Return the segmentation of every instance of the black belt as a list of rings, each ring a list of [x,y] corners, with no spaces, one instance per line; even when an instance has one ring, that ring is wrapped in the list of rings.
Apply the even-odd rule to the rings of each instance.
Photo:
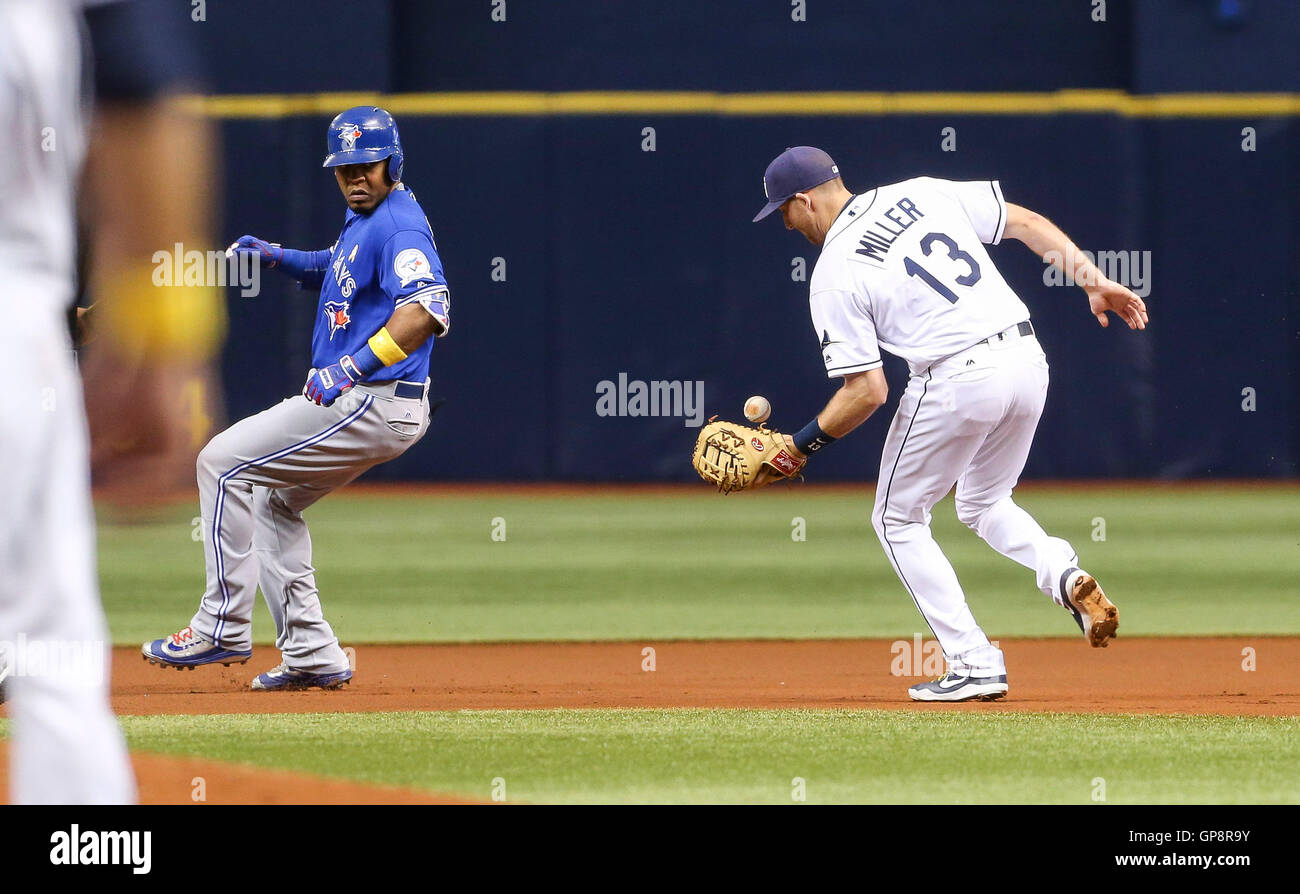
[[[1017,326],[1018,336],[1025,337],[1036,334],[1030,321],[1022,321]],[[979,342],[981,343],[993,344],[996,341],[1000,341],[1004,339],[1005,330]]]

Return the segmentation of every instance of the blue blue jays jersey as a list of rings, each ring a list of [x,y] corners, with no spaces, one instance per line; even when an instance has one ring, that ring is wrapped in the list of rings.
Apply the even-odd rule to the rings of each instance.
[[[338,361],[340,357],[357,352],[383,327],[397,308],[418,303],[441,323],[443,335],[449,330],[449,290],[427,218],[410,191],[399,185],[371,213],[362,215],[348,209],[340,236],[330,252],[321,288],[313,340],[313,365],[320,369]],[[368,377],[375,382],[394,379],[421,382],[427,377],[434,338],[429,339],[405,359]]]

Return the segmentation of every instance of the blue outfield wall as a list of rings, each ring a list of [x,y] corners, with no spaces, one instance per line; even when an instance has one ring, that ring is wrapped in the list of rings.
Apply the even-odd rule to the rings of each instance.
[[[749,393],[771,397],[778,426],[798,427],[831,393],[807,312],[806,283],[790,279],[794,257],[813,264],[817,250],[773,220],[753,226],[766,161],[789,144],[820,144],[839,160],[852,190],[925,174],[956,179],[999,178],[1008,199],[1046,213],[1089,251],[1150,252],[1152,326],[1145,334],[1095,326],[1079,289],[1045,286],[1042,263],[1018,243],[990,248],[993,259],[1030,306],[1052,366],[1052,389],[1028,477],[1295,476],[1300,465],[1300,145],[1294,96],[1300,89],[1300,21],[1295,0],[781,0],[277,0],[222,0],[196,23],[192,3],[170,5],[206,66],[208,94],[444,93],[462,91],[881,91],[1038,92],[1071,89],[1161,93],[1291,93],[1289,110],[1192,111],[1184,118],[1110,98],[1097,113],[871,114],[621,114],[397,115],[408,152],[407,180],[429,212],[453,291],[453,330],[434,350],[435,392],[449,399],[423,443],[369,477],[447,480],[688,480],[693,431],[679,418],[605,418],[596,413],[597,385],[617,378],[704,383],[706,413],[736,416]],[[344,206],[329,173],[320,169],[329,101],[314,114],[253,100],[252,111],[220,112],[224,182],[217,200],[223,246],[245,231],[298,247],[328,247],[341,225]],[[302,386],[315,300],[270,272],[259,298],[232,297],[224,384],[232,416],[254,412]],[[905,370],[890,363],[891,403],[860,432],[817,457],[814,480],[870,479]],[[956,152],[940,151],[945,127],[956,128]],[[641,151],[645,127],[655,128],[655,152]],[[1254,128],[1256,151],[1241,151],[1245,127]],[[505,259],[505,282],[491,278],[496,258]],[[1255,411],[1243,411],[1243,389],[1253,389]]]
[[[808,315],[806,282],[792,281],[792,261],[802,257],[810,272],[818,250],[774,220],[749,223],[762,201],[761,174],[768,160],[788,144],[811,143],[831,151],[853,191],[918,175],[1000,180],[1007,199],[1048,214],[1085,250],[1150,252],[1151,328],[1144,333],[1096,326],[1080,288],[1045,286],[1043,263],[1015,241],[989,248],[994,261],[1029,305],[1053,370],[1048,405],[1025,477],[1272,476],[1297,474],[1298,160],[1295,118],[1138,118],[1110,114],[781,117],[628,114],[603,116],[399,117],[408,160],[405,178],[428,212],[452,289],[452,332],[434,347],[434,393],[448,398],[428,436],[405,456],[368,474],[378,479],[654,481],[691,480],[688,455],[696,430],[677,418],[601,417],[596,410],[598,383],[619,378],[703,383],[706,415],[739,416],[744,398],[758,392],[773,400],[775,425],[796,428],[820,408],[831,392]],[[327,247],[343,222],[344,204],[329,172],[320,169],[326,116],[223,121],[225,176],[221,238],[226,244],[245,231],[304,249]],[[230,297],[231,335],[224,360],[227,401],[233,417],[253,412],[302,387],[316,299],[269,270],[258,298]],[[891,401],[863,429],[819,456],[810,476],[818,481],[874,478],[880,445],[907,370],[890,363]],[[941,129],[955,127],[957,152],[941,151]],[[1242,152],[1242,127],[1257,128],[1257,150]],[[645,127],[655,128],[655,152],[642,151]],[[1256,410],[1242,411],[1244,388],[1254,388]],[[496,258],[505,259],[505,282],[492,280]]]
[[[215,93],[390,92],[489,90],[713,90],[717,91],[900,90],[1023,91],[1106,87],[1141,93],[1300,90],[1300,20],[1294,0],[714,0],[277,0],[223,0],[206,4],[199,23],[191,2],[172,2],[166,9],[195,41],[194,54],[208,72],[209,89]]]

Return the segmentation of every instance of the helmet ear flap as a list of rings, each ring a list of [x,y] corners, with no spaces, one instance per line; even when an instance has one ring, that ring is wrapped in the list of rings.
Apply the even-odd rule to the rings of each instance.
[[[401,180],[404,159],[400,149],[388,158],[387,172],[390,179],[395,183]]]

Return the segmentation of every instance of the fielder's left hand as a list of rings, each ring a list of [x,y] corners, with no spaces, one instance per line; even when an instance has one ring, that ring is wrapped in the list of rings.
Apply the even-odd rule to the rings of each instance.
[[[362,377],[351,355],[346,355],[338,361],[322,369],[315,370],[306,382],[303,393],[306,398],[321,406],[329,407],[345,392],[354,386]]]
[[[772,482],[790,477],[782,474],[764,465],[760,471],[755,481],[755,486],[760,487]],[[795,446],[792,436],[782,433],[778,433],[788,452],[798,462],[800,469],[806,462],[808,457]]]

